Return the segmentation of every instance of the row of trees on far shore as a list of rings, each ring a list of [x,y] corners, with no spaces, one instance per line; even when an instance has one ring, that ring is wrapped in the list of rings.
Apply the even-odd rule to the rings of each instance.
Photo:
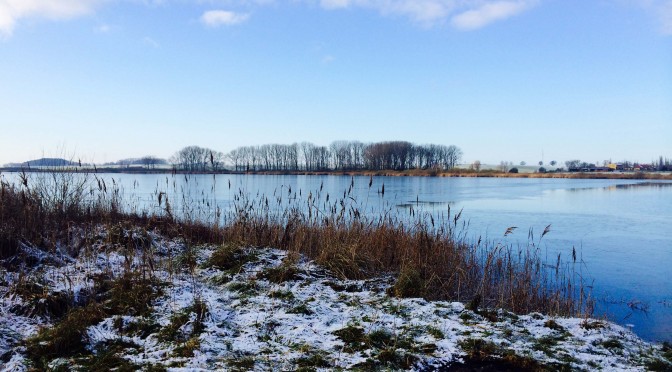
[[[170,160],[176,169],[188,171],[216,171],[224,169],[224,165],[228,164],[236,171],[284,171],[367,170],[452,169],[457,166],[462,157],[462,152],[458,147],[432,144],[426,145],[418,145],[403,141],[391,141],[372,143],[364,143],[357,141],[336,141],[327,146],[320,146],[307,142],[288,144],[269,144],[257,146],[247,146],[236,148],[227,154],[214,150],[197,146],[188,146],[177,152]]]
[[[132,158],[122,159],[115,162],[109,162],[101,164],[104,166],[119,166],[124,167],[141,166],[145,167],[149,169],[153,169],[159,166],[164,166],[169,164],[167,160],[156,157],[157,156],[148,155],[140,158]]]
[[[610,160],[605,160],[602,162],[590,163],[579,160],[570,160],[565,162],[568,171],[594,170],[607,169],[623,171],[672,171],[672,159],[666,158],[660,156],[658,160],[655,160],[649,163],[631,162],[632,161],[613,162]]]
[[[510,161],[501,161],[498,166],[493,164],[483,165],[479,159],[467,164],[461,164],[463,153],[459,147],[433,144],[418,145],[405,141],[387,141],[371,143],[365,143],[357,141],[335,141],[326,147],[307,142],[288,144],[270,144],[239,147],[227,153],[199,146],[188,146],[181,149],[168,159],[159,158],[151,155],[135,158],[130,158],[100,164],[104,167],[143,169],[170,169],[189,172],[208,172],[231,171],[243,172],[284,171],[310,171],[403,170],[418,169],[436,171],[452,170],[458,167],[477,172],[482,170],[517,173],[519,169]],[[528,173],[531,169],[539,173],[554,172],[662,171],[672,171],[672,158],[660,157],[648,163],[626,161],[616,162],[609,160],[592,163],[579,160],[567,160],[563,164],[553,160],[548,162],[538,161],[538,166],[522,161],[518,164]],[[4,164],[5,168],[27,168],[84,166],[95,167],[94,163],[82,163],[79,159],[43,158],[20,163]]]

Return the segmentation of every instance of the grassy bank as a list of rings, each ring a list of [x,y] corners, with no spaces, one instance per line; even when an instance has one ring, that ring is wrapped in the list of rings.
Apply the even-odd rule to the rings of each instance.
[[[593,172],[559,172],[537,173],[510,173],[492,170],[475,171],[465,170],[438,171],[430,170],[406,170],[402,171],[390,170],[368,171],[364,170],[356,171],[316,171],[312,172],[302,171],[289,172],[281,171],[237,172],[231,172],[231,174],[249,174],[272,175],[312,175],[323,176],[327,175],[352,176],[363,176],[414,177],[463,177],[486,178],[526,178],[581,179],[612,179],[635,180],[672,180],[672,174],[668,173],[644,172],[619,172],[615,173]]]
[[[467,169],[440,170],[428,169],[388,170],[333,170],[311,171],[300,170],[296,171],[252,171],[246,172],[225,170],[214,172],[188,172],[166,168],[149,169],[140,167],[126,168],[99,168],[65,167],[57,170],[48,169],[44,170],[39,169],[9,168],[0,168],[0,172],[68,172],[79,173],[84,172],[134,174],[243,174],[266,175],[300,175],[323,176],[329,175],[364,176],[417,177],[462,177],[505,178],[545,178],[568,179],[614,179],[637,180],[672,180],[672,173],[668,172],[553,172],[540,173],[536,172],[509,173],[491,169],[478,171]]]
[[[237,249],[229,245],[205,245],[191,248],[180,239],[168,239],[150,232],[151,245],[155,251],[153,266],[144,279],[139,273],[144,261],[140,250],[133,255],[116,248],[109,238],[117,234],[100,229],[91,239],[98,249],[61,265],[45,264],[41,266],[42,275],[35,273],[30,276],[39,280],[41,298],[49,298],[63,292],[59,280],[66,276],[78,295],[94,297],[98,300],[74,307],[62,316],[50,302],[40,315],[25,316],[33,307],[29,288],[17,294],[0,303],[4,316],[0,320],[0,359],[8,370],[142,370],[146,371],[223,370],[231,371],[274,370],[316,371],[463,370],[567,371],[572,370],[665,370],[670,367],[670,345],[650,345],[617,325],[594,319],[553,317],[535,313],[519,315],[502,310],[470,310],[460,302],[428,301],[418,298],[398,298],[388,293],[395,280],[390,276],[364,280],[343,280],[311,261],[285,251],[266,248]],[[136,262],[122,271],[109,270],[130,259]],[[91,276],[97,278],[92,285],[86,283]],[[134,236],[139,230],[124,231]],[[0,282],[0,293],[6,286]]]
[[[206,209],[205,214],[213,218],[175,217],[171,205],[175,203],[159,192],[153,212],[126,213],[119,190],[97,178],[75,177],[65,172],[35,179],[23,178],[20,185],[0,184],[1,249],[3,258],[11,257],[23,243],[51,251],[68,242],[70,231],[78,227],[133,225],[171,237],[181,237],[191,245],[210,243],[260,247],[273,247],[304,255],[347,279],[363,279],[392,273],[399,278],[394,290],[396,295],[420,297],[435,300],[454,300],[518,312],[538,311],[551,314],[574,315],[591,313],[590,301],[579,279],[576,262],[554,262],[550,271],[542,260],[539,244],[548,230],[541,233],[537,241],[531,239],[527,247],[511,247],[492,241],[470,241],[464,237],[464,223],[457,214],[436,220],[433,215],[411,212],[410,217],[391,210],[383,210],[376,216],[367,215],[350,196],[351,187],[339,198],[330,198],[318,190],[297,196],[297,190],[285,190],[283,195],[249,197],[239,189],[233,210],[222,212],[213,208],[207,200],[193,201],[192,209]]]
[[[363,323],[324,326],[327,333],[351,357],[344,366],[409,368],[424,355],[434,355],[439,348],[421,340],[428,336],[451,341],[445,350],[459,346],[460,353],[471,352],[473,361],[480,363],[510,357],[510,348],[481,343],[491,333],[462,329],[457,339],[429,329],[414,336],[399,337],[393,328],[374,333],[378,317],[389,312],[403,318],[396,303],[408,307],[423,305],[417,298],[459,302],[463,305],[447,305],[455,321],[476,325],[518,317],[510,314],[542,313],[552,316],[590,316],[593,301],[581,280],[580,263],[574,258],[544,263],[539,245],[548,228],[523,247],[511,247],[496,241],[468,240],[459,214],[439,218],[412,211],[405,217],[387,209],[374,216],[363,213],[345,189],[341,197],[331,198],[320,191],[282,189],[273,196],[250,195],[238,190],[231,211],[219,211],[205,197],[192,202],[192,210],[204,209],[209,219],[174,210],[176,202],[157,191],[154,207],[131,214],[118,188],[95,176],[74,177],[69,172],[22,178],[18,184],[0,183],[0,261],[3,274],[0,289],[8,312],[26,320],[26,339],[9,340],[13,353],[0,356],[6,363],[23,354],[34,368],[45,369],[76,365],[89,370],[109,368],[154,370],[147,358],[130,363],[137,348],[153,348],[156,342],[169,348],[171,356],[160,365],[187,365],[203,351],[212,332],[234,339],[254,328],[255,342],[276,343],[278,325],[256,321],[231,330],[225,326],[230,310],[217,299],[221,296],[240,302],[247,312],[262,311],[268,301],[289,306],[281,313],[311,315],[320,307],[336,307],[319,302],[326,285],[339,292],[331,301],[347,301],[348,293],[363,293],[353,301],[366,302],[374,294],[363,290],[362,283],[372,283],[381,303],[363,313]],[[299,345],[293,350],[309,360],[296,359],[291,368],[335,366],[333,358]],[[314,293],[297,299],[302,280],[310,277],[320,282]],[[233,347],[219,352],[252,365],[263,361],[232,353]],[[512,342],[524,336],[503,328],[498,330]],[[657,361],[651,351],[635,363]],[[562,341],[554,339],[540,351],[550,351]],[[397,344],[402,340],[408,352],[399,354]],[[517,360],[518,366],[534,362],[524,357]],[[445,351],[446,363],[459,355]],[[275,357],[281,351],[258,351]],[[368,352],[370,358],[357,359],[360,352]],[[243,371],[250,365],[233,365]],[[290,291],[284,283],[296,283]],[[305,262],[321,267],[309,269]]]

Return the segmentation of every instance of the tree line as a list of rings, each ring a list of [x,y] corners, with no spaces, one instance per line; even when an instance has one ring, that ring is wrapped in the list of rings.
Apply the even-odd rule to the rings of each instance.
[[[418,145],[404,141],[388,141],[372,143],[365,143],[357,141],[336,141],[327,146],[320,146],[307,142],[288,144],[270,144],[238,147],[227,154],[214,150],[197,146],[188,146],[177,152],[170,160],[176,169],[188,171],[216,171],[224,169],[224,163],[230,164],[234,171],[320,171],[333,170],[337,171],[358,170],[388,170],[433,169],[449,170],[457,166],[462,157],[462,152],[458,147],[432,144],[426,145]]]
[[[636,169],[648,171],[672,171],[672,159],[666,158],[660,156],[658,160],[654,160],[649,163],[643,163],[624,160],[625,161],[615,163],[610,160],[604,160],[600,166],[600,162],[592,163],[579,160],[570,160],[565,162],[568,171],[572,171],[574,170],[602,168],[606,167],[611,164],[616,165],[616,170],[634,170]]]
[[[153,169],[159,166],[168,165],[169,163],[166,159],[162,159],[152,155],[148,155],[138,158],[132,158],[122,159],[115,162],[108,162],[101,164],[104,166],[116,166],[125,167],[140,166],[145,167],[149,169]]]

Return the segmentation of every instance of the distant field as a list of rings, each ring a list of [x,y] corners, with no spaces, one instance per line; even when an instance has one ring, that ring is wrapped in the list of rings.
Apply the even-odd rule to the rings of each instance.
[[[409,176],[428,177],[495,177],[518,178],[561,178],[584,179],[649,179],[672,180],[672,172],[555,172],[537,173],[539,167],[533,166],[517,166],[519,173],[509,173],[498,170],[496,166],[484,165],[480,171],[476,171],[463,166],[448,171],[429,169],[391,170],[333,170],[311,171],[300,170],[294,171],[276,171],[270,170],[243,172],[224,169],[218,171],[196,172],[187,172],[180,170],[175,170],[170,166],[163,165],[150,168],[139,166],[103,166],[84,165],[69,167],[35,167],[28,169],[17,167],[10,167],[0,168],[0,172],[40,172],[49,171],[95,173],[177,173],[232,174],[305,175],[347,175],[370,176],[398,176],[405,177]]]

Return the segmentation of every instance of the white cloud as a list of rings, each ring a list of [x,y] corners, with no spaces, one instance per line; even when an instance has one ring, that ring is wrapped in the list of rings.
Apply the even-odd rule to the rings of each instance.
[[[469,30],[482,27],[492,22],[505,19],[520,13],[528,9],[538,2],[538,0],[403,0],[320,0],[319,2],[322,7],[329,10],[335,9],[352,8],[356,7],[374,9],[385,15],[398,15],[407,17],[414,21],[424,25],[430,26],[450,19],[452,25],[461,30]]]
[[[535,5],[536,1],[523,0],[517,1],[501,1],[487,2],[476,8],[468,10],[456,15],[451,18],[451,24],[455,27],[461,30],[472,30],[481,28],[493,22],[511,17],[519,14]]]
[[[658,22],[661,32],[666,35],[672,35],[672,0],[611,0],[614,2],[621,5],[638,7],[638,8],[642,9],[651,15]]]
[[[672,0],[667,0],[661,2],[658,6],[658,10],[657,12],[661,26],[661,30],[664,34],[668,35],[672,35]]]
[[[468,30],[482,27],[492,22],[510,17],[522,12],[540,0],[291,0],[287,2],[317,3],[324,9],[329,10],[351,8],[361,8],[370,9],[385,15],[406,17],[417,23],[428,26],[449,20],[457,29]],[[122,2],[121,0],[0,0],[0,36],[10,36],[18,23],[27,18],[68,19],[92,13],[102,4]],[[192,2],[196,5],[211,4],[250,7],[281,3],[275,0],[122,0],[148,6],[168,5],[174,2]],[[211,10],[203,13],[199,20],[209,27],[241,24],[249,19],[250,14],[226,10]],[[652,9],[656,4],[666,4],[666,8],[658,5],[657,9],[663,11],[666,27],[672,34],[672,0],[638,0],[649,2]],[[104,27],[96,32],[107,32]]]
[[[331,9],[346,8],[351,5],[351,0],[320,0],[320,4],[323,8],[327,9]]]
[[[383,14],[408,16],[414,20],[421,22],[434,21],[445,17],[454,8],[455,4],[463,0],[320,0],[321,7],[329,10],[355,7],[368,8],[376,10]]]
[[[147,36],[142,39],[143,44],[144,44],[152,48],[156,48],[155,49],[160,47],[160,44],[156,41],[150,37]]]
[[[100,33],[108,33],[111,31],[111,27],[110,26],[106,24],[102,24],[95,28],[95,32]]]
[[[414,21],[427,25],[430,25],[436,22],[444,19],[452,12],[456,5],[457,1],[417,0],[405,0],[388,3],[382,2],[383,7],[382,9],[384,13],[397,14],[410,17]]]
[[[528,10],[544,0],[288,0],[284,2],[276,0],[0,0],[0,39],[11,36],[14,30],[23,19],[41,18],[53,20],[65,20],[93,13],[101,4],[128,2],[149,6],[168,6],[174,3],[193,3],[196,7],[205,5],[249,8],[262,6],[300,3],[317,4],[324,9],[329,10],[360,8],[372,10],[384,15],[405,17],[426,27],[446,22],[457,29],[466,31],[482,28],[494,22],[511,18]],[[659,22],[661,32],[672,36],[672,0],[610,0],[610,1],[636,7],[647,12]],[[215,27],[239,24],[249,20],[250,14],[224,10],[211,10],[203,13],[199,20],[206,26]],[[108,32],[109,28],[104,25],[94,30],[98,32]]]
[[[668,35],[672,35],[672,0],[649,0],[641,2],[645,8],[657,18],[660,25],[660,29],[663,34]]]
[[[0,0],[0,33],[6,37],[11,36],[18,21],[25,18],[38,17],[60,20],[61,19],[67,19],[91,13],[97,5],[105,0]]]
[[[213,10],[204,12],[200,19],[202,23],[210,27],[218,27],[224,25],[230,26],[231,25],[236,25],[244,22],[249,19],[249,14],[245,14],[222,10]]]

